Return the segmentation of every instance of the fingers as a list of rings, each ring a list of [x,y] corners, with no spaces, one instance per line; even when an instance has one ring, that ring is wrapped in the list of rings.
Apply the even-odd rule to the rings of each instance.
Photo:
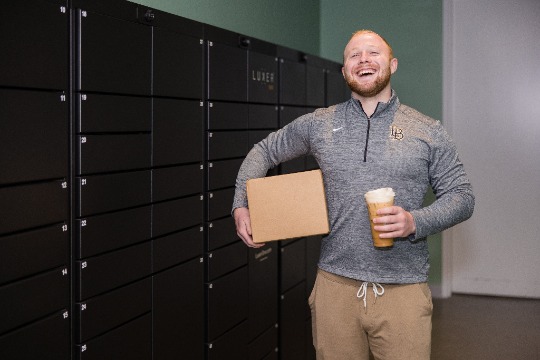
[[[373,220],[374,224],[379,224],[373,227],[377,231],[381,232],[380,237],[383,238],[389,238],[406,237],[415,232],[415,227],[414,220],[411,214],[400,207],[396,206],[379,209],[376,213],[380,216]]]
[[[249,214],[249,210],[246,208],[236,208],[234,214],[235,224],[236,226],[237,234],[240,238],[248,247],[257,248],[264,246],[264,243],[253,243],[251,223]]]

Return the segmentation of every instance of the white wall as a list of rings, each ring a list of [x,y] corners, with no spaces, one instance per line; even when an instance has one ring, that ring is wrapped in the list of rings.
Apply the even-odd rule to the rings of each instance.
[[[443,280],[453,292],[540,298],[540,0],[445,0],[444,57],[444,119],[452,134],[473,185],[476,197],[476,208],[472,219],[445,233],[444,240]]]

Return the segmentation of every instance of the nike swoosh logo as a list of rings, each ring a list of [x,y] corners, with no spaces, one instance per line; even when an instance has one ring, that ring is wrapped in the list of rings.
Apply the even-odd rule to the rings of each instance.
[[[335,128],[331,130],[334,132],[338,131],[344,128],[342,127],[338,127],[340,128]]]

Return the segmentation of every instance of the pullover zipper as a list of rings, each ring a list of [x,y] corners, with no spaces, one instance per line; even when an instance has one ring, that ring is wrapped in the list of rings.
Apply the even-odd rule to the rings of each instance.
[[[366,140],[365,145],[364,158],[364,162],[367,162],[367,154],[369,138],[370,128],[370,119],[368,116],[367,120],[368,122],[367,127]]]
[[[360,106],[362,110],[366,116],[368,122],[367,126],[366,139],[364,155],[364,162],[367,162],[367,154],[369,138],[370,130],[370,125],[371,121],[370,120],[373,115],[376,114],[377,111],[380,103],[377,103],[377,105],[372,115],[371,116],[367,116],[367,115],[363,109],[363,108],[360,101],[359,102]]]

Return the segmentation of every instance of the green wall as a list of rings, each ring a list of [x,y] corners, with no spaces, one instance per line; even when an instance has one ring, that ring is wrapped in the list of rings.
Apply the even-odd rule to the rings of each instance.
[[[359,0],[260,0],[256,1],[242,0],[134,0],[137,3],[267,41],[289,47],[336,61],[341,62],[343,49],[354,31],[360,29],[371,29],[379,33],[389,41],[399,62],[398,70],[392,79],[392,83],[400,98],[401,102],[437,119],[442,118],[442,0],[381,0],[377,1]],[[436,235],[429,238],[431,261],[430,284],[441,284],[441,235]],[[427,204],[434,198],[431,194],[427,199]]]
[[[204,23],[212,25],[256,38],[316,55],[320,53],[320,12],[319,1],[305,0],[205,0],[134,0],[133,2],[141,4]]]

